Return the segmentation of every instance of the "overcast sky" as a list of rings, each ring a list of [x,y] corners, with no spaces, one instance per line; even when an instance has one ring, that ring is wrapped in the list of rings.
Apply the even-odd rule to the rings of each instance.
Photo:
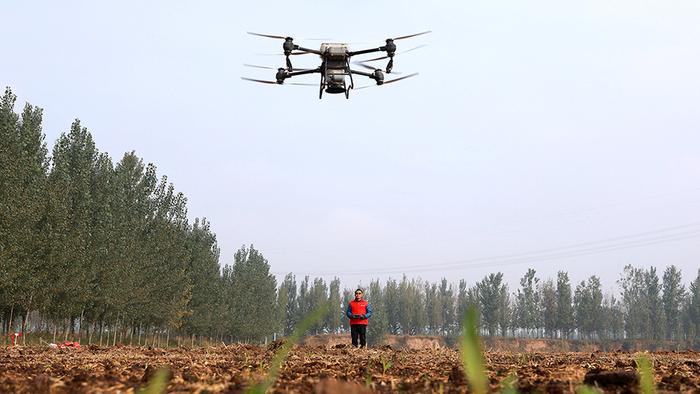
[[[700,1],[582,1],[330,1],[293,2],[119,1],[3,2],[0,8],[4,37],[0,59],[0,85],[10,86],[19,97],[17,111],[27,102],[44,108],[44,128],[49,148],[77,117],[93,134],[98,147],[118,161],[124,152],[134,150],[147,162],[153,162],[188,197],[190,218],[207,216],[219,240],[222,264],[231,264],[235,249],[252,242],[268,259],[274,273],[331,277],[339,275],[347,287],[405,274],[433,281],[445,277],[456,284],[463,277],[471,284],[490,272],[503,271],[513,290],[529,266],[544,279],[566,269],[575,283],[591,275],[601,275],[606,291],[612,291],[625,264],[663,269],[672,263],[682,269],[686,284],[697,275],[700,257]],[[247,35],[247,31],[294,36],[298,45],[318,47],[317,37],[351,43],[351,49],[380,46],[385,39],[431,29],[432,34],[397,42],[400,51],[426,43],[426,48],[396,56],[394,70],[421,75],[394,84],[352,92],[350,99],[327,94],[321,102],[314,87],[260,85],[240,80],[241,76],[273,80],[275,71],[242,67],[245,63],[282,66],[281,41]],[[296,56],[295,67],[314,66],[320,61],[315,56]],[[301,82],[318,83],[318,75],[297,78]]]

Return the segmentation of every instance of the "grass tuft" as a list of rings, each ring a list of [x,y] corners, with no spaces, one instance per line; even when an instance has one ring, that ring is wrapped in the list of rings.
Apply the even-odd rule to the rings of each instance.
[[[636,359],[638,373],[640,377],[640,391],[644,394],[652,394],[656,393],[656,390],[654,377],[653,364],[651,360],[648,355],[641,353]]]
[[[160,368],[153,376],[145,388],[139,390],[138,394],[161,394],[166,392],[167,385],[168,381],[169,369],[167,368]]]
[[[463,323],[462,333],[460,340],[461,359],[467,379],[469,383],[471,391],[476,394],[484,394],[488,392],[488,379],[485,371],[481,343],[478,332],[478,312],[476,306],[471,306],[467,311]]]

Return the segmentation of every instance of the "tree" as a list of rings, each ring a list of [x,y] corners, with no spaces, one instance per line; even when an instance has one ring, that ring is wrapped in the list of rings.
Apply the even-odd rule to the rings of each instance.
[[[694,281],[690,284],[688,301],[687,305],[688,326],[687,330],[689,338],[696,339],[700,333],[700,270],[699,268],[697,276]]]
[[[433,283],[425,283],[424,285],[425,303],[428,331],[430,335],[438,335],[443,325],[443,309],[442,300],[439,298],[438,293],[437,284]]]
[[[382,288],[381,284],[378,279],[370,282],[366,298],[373,308],[373,315],[368,326],[368,339],[372,344],[380,342],[389,331],[389,322],[387,316],[386,299],[385,292]]]
[[[518,290],[516,312],[517,326],[525,330],[529,336],[531,331],[537,329],[540,325],[539,313],[540,303],[539,279],[535,276],[536,272],[534,269],[530,268],[520,281],[521,288]]]
[[[489,336],[493,336],[496,334],[503,315],[503,297],[508,294],[506,285],[503,281],[503,274],[499,272],[496,274],[490,274],[477,283],[476,288],[482,323],[487,329]]]
[[[618,282],[622,290],[622,304],[625,316],[625,328],[628,338],[634,339],[644,337],[651,329],[651,319],[649,306],[645,295],[646,291],[644,272],[642,269],[634,268],[631,264],[624,267],[622,277]]]
[[[45,210],[45,189],[48,164],[47,151],[42,130],[42,110],[26,104],[20,118],[14,112],[15,96],[8,87],[0,103],[0,276],[0,310],[10,306],[9,326],[20,311],[25,312],[22,317],[23,321],[28,311],[37,303],[45,277],[45,270],[43,264],[43,237],[42,229]],[[2,327],[4,332],[10,327]]]
[[[345,311],[342,307],[342,303],[340,291],[340,278],[335,277],[329,285],[328,301],[330,306],[330,309],[327,320],[326,325],[328,332],[332,333],[336,333],[339,331],[341,324],[341,320],[345,318]]]
[[[576,324],[582,336],[590,339],[594,338],[594,334],[600,332],[602,328],[602,305],[603,297],[599,278],[595,276],[591,276],[587,282],[582,281],[576,288],[574,300],[574,307]]]
[[[275,319],[276,281],[273,275],[269,273],[270,266],[262,254],[251,245],[249,248],[244,245],[234,254],[234,263],[231,270],[231,280],[232,294],[230,308],[233,319],[232,331],[237,338],[259,341],[272,334],[275,329]]]
[[[558,309],[557,304],[557,295],[553,280],[546,280],[542,286],[542,305],[543,319],[545,334],[551,338],[556,336],[558,318],[557,313]]]
[[[666,339],[682,339],[681,314],[682,304],[685,297],[685,288],[681,283],[682,278],[681,273],[673,264],[664,270],[663,279],[663,291],[662,298],[663,308],[666,319]]]
[[[443,278],[440,283],[438,296],[440,304],[442,305],[441,314],[442,325],[440,328],[441,335],[448,335],[457,332],[458,327],[457,320],[455,315],[456,313],[454,295],[454,290],[452,284],[448,284],[447,279]]]
[[[212,334],[217,327],[222,305],[217,295],[220,290],[218,280],[220,275],[219,260],[220,252],[215,235],[211,231],[209,221],[197,218],[192,226],[188,229],[185,242],[185,246],[187,250],[187,265],[186,270],[188,282],[192,289],[192,295],[187,306],[189,314],[185,323],[185,332],[189,334]]]
[[[645,273],[644,277],[645,283],[645,292],[644,294],[650,315],[650,320],[646,337],[651,339],[658,340],[663,339],[665,336],[666,318],[661,297],[661,287],[655,267],[650,267]]]
[[[291,335],[299,319],[298,313],[297,286],[295,277],[292,273],[288,273],[285,277],[278,291],[278,298],[277,304],[279,309],[279,313],[281,321],[281,332],[286,336]]]
[[[572,302],[572,293],[571,286],[567,272],[559,271],[557,275],[557,289],[556,287],[557,298],[556,327],[564,338],[568,338],[574,327],[574,316]]]
[[[80,121],[75,119],[68,133],[61,134],[53,150],[53,165],[48,179],[49,183],[48,236],[48,258],[54,280],[50,282],[53,286],[51,293],[53,310],[56,314],[69,317],[71,330],[75,318],[79,317],[91,301],[89,272],[93,269],[90,248],[92,221],[92,176],[97,156],[97,152],[92,136],[87,129],[81,126]]]
[[[384,296],[385,310],[387,318],[388,330],[391,334],[396,335],[401,334],[400,306],[400,297],[398,284],[396,280],[391,278],[386,281],[384,292]]]

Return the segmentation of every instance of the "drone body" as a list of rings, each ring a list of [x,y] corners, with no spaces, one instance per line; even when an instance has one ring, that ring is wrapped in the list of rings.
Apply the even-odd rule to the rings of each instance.
[[[295,44],[292,38],[254,33],[248,34],[285,40],[282,47],[286,60],[286,68],[282,67],[277,69],[275,81],[267,81],[241,77],[245,80],[262,83],[283,85],[286,79],[302,75],[319,73],[321,77],[319,87],[319,100],[325,92],[331,94],[337,94],[344,93],[348,99],[350,90],[355,88],[353,75],[365,76],[375,81],[377,86],[411,77],[417,75],[417,73],[394,79],[385,81],[383,71],[365,64],[370,61],[389,59],[385,72],[391,74],[393,67],[393,60],[397,48],[393,41],[429,33],[430,31],[425,32],[394,38],[387,39],[385,45],[373,48],[355,51],[351,51],[348,44],[342,43],[321,43],[319,50],[305,48]],[[321,59],[321,65],[313,69],[294,69],[290,59],[290,55],[304,55],[306,54],[317,54]],[[356,64],[372,71],[368,72],[351,69],[350,62],[352,57],[373,52],[386,52],[386,56],[365,60]],[[259,66],[250,67],[269,68]]]

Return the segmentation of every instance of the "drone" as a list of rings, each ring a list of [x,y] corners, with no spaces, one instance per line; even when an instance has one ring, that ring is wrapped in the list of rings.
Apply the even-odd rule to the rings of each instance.
[[[283,85],[287,79],[298,76],[319,73],[321,77],[320,82],[319,99],[323,98],[323,93],[336,94],[344,93],[348,100],[350,91],[355,88],[353,75],[358,75],[370,78],[375,81],[377,86],[393,83],[419,74],[414,73],[393,79],[385,80],[384,72],[391,75],[394,64],[394,58],[397,53],[396,41],[427,34],[432,31],[425,31],[419,33],[386,39],[385,44],[378,47],[353,51],[349,49],[349,43],[321,43],[319,50],[307,48],[295,44],[292,37],[247,32],[251,35],[284,40],[282,47],[286,62],[286,67],[277,68],[275,81],[263,80],[241,77],[243,80],[260,83],[276,85]],[[321,64],[318,68],[306,69],[298,69],[293,67],[290,56],[302,55],[315,54],[321,57]],[[387,52],[384,56],[352,63],[362,67],[370,71],[360,71],[351,68],[350,61],[353,56],[364,55],[376,52]],[[366,64],[366,62],[376,61],[389,59],[384,71]],[[298,83],[290,82],[290,85],[318,86],[316,84]],[[271,67],[249,65],[245,65],[251,67],[269,69],[275,69]],[[356,88],[361,89],[375,85],[369,85]],[[419,46],[403,52],[411,51],[421,47]],[[348,76],[349,83],[345,81]]]

